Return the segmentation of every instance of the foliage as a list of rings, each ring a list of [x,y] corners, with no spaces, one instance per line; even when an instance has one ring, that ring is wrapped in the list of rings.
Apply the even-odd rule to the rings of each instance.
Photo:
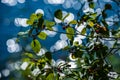
[[[80,19],[70,21],[68,24],[64,23],[64,20],[70,15],[68,14],[63,18],[62,10],[59,9],[54,12],[54,17],[55,17],[63,22],[56,24],[57,23],[53,20],[48,20],[44,19],[43,15],[39,13],[40,14],[34,14],[36,13],[31,14],[30,18],[27,22],[30,28],[30,29],[26,31],[29,31],[27,35],[28,38],[32,38],[31,45],[31,50],[29,51],[23,51],[24,55],[25,54],[22,60],[29,63],[29,65],[23,73],[23,75],[25,71],[26,73],[29,77],[27,75],[26,79],[35,80],[109,80],[113,78],[119,78],[117,73],[117,77],[111,76],[110,77],[110,72],[114,72],[114,70],[112,66],[109,62],[109,61],[108,57],[113,54],[120,49],[120,48],[118,48],[120,44],[118,42],[120,35],[119,36],[120,31],[119,29],[111,31],[108,27],[108,25],[105,19],[106,19],[107,15],[105,12],[107,10],[111,10],[112,8],[111,4],[106,3],[108,4],[105,4],[104,8],[98,16],[98,12],[87,12],[80,16]],[[47,30],[55,32],[64,33],[68,38],[68,45],[61,49],[62,50],[68,52],[70,56],[64,63],[63,59],[58,62],[53,60],[52,55],[53,52],[48,51],[48,49],[43,55],[41,52],[41,56],[36,56],[39,52],[43,46],[42,46],[40,41],[42,40],[46,40],[46,39],[48,35],[43,30]],[[103,41],[108,39],[113,40],[115,42],[111,48],[108,47],[110,46],[105,45]],[[79,40],[74,42],[75,38],[79,36],[84,36],[85,38],[83,44],[79,44]],[[62,32],[56,31],[52,28],[56,25],[60,25],[62,29],[64,27],[65,32]],[[91,8],[95,8],[95,4],[92,0],[88,0],[90,9]],[[77,30],[77,28],[81,27],[81,24],[85,26],[81,31]],[[109,33],[113,33],[113,37],[111,37]],[[38,70],[37,73],[33,71]],[[75,27],[75,25],[77,25],[76,29]],[[28,53],[26,55],[26,52],[30,52]],[[80,39],[81,40],[83,41],[84,40]]]

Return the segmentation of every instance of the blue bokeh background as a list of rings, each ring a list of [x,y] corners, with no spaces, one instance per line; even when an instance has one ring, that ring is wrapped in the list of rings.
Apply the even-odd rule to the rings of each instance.
[[[53,19],[53,12],[58,9],[60,9],[71,12],[75,14],[78,12],[78,11],[71,8],[69,9],[64,9],[61,4],[59,5],[57,5],[45,4],[43,0],[34,1],[30,0],[26,0],[26,2],[22,4],[18,3],[17,5],[13,6],[9,6],[5,4],[1,3],[0,4],[0,37],[1,35],[0,40],[0,64],[1,62],[0,67],[1,71],[3,69],[10,58],[11,56],[18,55],[18,53],[9,53],[7,50],[6,41],[11,38],[16,37],[18,32],[21,30],[21,27],[16,27],[14,23],[14,19],[18,17],[21,18],[30,18],[28,17],[32,14],[30,13],[34,13],[38,8],[43,9],[45,14],[45,18],[49,19]],[[50,45],[49,44],[53,44],[55,41],[56,40],[60,38],[58,37],[53,37],[55,38],[50,38],[51,42],[50,40],[50,43],[49,43],[49,39],[48,42],[46,42],[46,44],[49,48]],[[61,51],[58,55],[61,55]],[[56,59],[58,58],[56,57],[55,57]],[[2,64],[4,65],[1,65]]]
[[[13,59],[16,57],[21,55],[19,54],[21,53],[9,53],[7,50],[6,41],[11,38],[16,37],[18,32],[21,30],[21,27],[16,27],[14,23],[14,19],[17,17],[22,18],[30,18],[28,17],[38,9],[43,9],[45,14],[44,13],[45,17],[45,18],[49,19],[53,19],[53,12],[58,9],[60,9],[70,12],[74,13],[76,15],[78,11],[79,10],[74,10],[73,8],[65,9],[63,8],[61,4],[59,5],[57,5],[45,4],[43,0],[34,1],[30,0],[26,0],[26,2],[22,4],[20,3],[16,4],[18,5],[13,6],[9,6],[0,2],[0,71],[5,68],[7,64],[11,58],[12,56],[16,56]],[[42,41],[41,42],[46,44],[43,44],[48,46],[46,47],[50,47],[50,45],[54,44],[54,42],[58,39],[60,38],[58,36],[59,34],[53,38],[49,38],[46,42]],[[58,55],[53,58],[57,59],[58,59],[58,58],[63,56],[64,55],[68,55],[63,52],[60,52],[56,54]],[[117,8],[116,4],[114,3],[112,3],[114,8]],[[113,12],[109,13],[109,15],[113,14]],[[119,6],[118,9],[120,9]],[[103,7],[102,5],[100,6]],[[103,4],[105,3],[101,3]]]

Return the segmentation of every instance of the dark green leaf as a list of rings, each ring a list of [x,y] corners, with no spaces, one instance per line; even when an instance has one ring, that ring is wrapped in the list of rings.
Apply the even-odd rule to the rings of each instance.
[[[40,51],[41,46],[40,42],[36,39],[31,42],[31,47],[34,52],[37,53]]]
[[[94,8],[95,6],[94,2],[90,2],[89,5],[90,8]]]
[[[42,18],[43,14],[39,13],[38,12],[37,17],[38,19]]]
[[[38,21],[38,25],[37,23],[38,28],[42,30],[43,28],[44,30],[43,24],[44,26],[44,19],[43,18],[39,18]]]
[[[55,11],[54,16],[59,19],[62,20],[62,10],[58,9],[59,10]]]
[[[49,60],[53,59],[52,58],[52,56],[50,52],[46,52],[45,55],[45,57]]]
[[[45,40],[47,36],[48,35],[44,32],[40,32],[38,35],[39,38],[43,40]]]

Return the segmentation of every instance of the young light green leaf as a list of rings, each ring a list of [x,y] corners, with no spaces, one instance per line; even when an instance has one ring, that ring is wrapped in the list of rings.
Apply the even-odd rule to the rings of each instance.
[[[45,40],[47,36],[48,35],[44,32],[40,32],[38,35],[38,39],[39,38],[43,40]]]
[[[59,10],[55,11],[54,16],[59,19],[62,20],[62,10],[58,9]]]
[[[88,25],[91,27],[95,26],[93,25],[95,24],[91,21],[88,21]]]
[[[68,23],[70,24],[77,24],[77,21],[75,20],[73,20]]]
[[[75,33],[73,28],[72,27],[68,27],[66,30],[67,36],[70,40],[72,40],[74,36],[74,32]]]
[[[51,21],[45,20],[46,27],[53,27],[55,24],[55,22]]]
[[[97,13],[94,13],[89,16],[93,19],[96,19],[97,15]]]
[[[31,47],[34,52],[37,53],[40,51],[41,46],[40,42],[36,39],[31,42]]]
[[[33,13],[30,17],[30,19],[34,21],[38,19],[37,15]]]
[[[49,74],[46,79],[47,80],[53,80],[54,78],[54,74],[53,73],[49,73]]]
[[[28,20],[27,21],[26,23],[29,25],[32,25],[34,21],[30,19]]]
[[[33,58],[34,57],[32,53],[26,53],[24,54],[30,58]]]

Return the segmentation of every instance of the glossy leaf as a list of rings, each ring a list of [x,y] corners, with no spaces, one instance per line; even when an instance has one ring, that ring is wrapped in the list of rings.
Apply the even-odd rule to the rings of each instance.
[[[59,19],[62,20],[62,10],[58,9],[60,10],[55,11],[54,16]]]
[[[47,36],[48,35],[44,32],[40,32],[38,35],[38,39],[39,38],[43,40],[45,40]]]
[[[31,47],[34,52],[37,53],[40,51],[41,46],[40,42],[36,39],[31,42]]]

